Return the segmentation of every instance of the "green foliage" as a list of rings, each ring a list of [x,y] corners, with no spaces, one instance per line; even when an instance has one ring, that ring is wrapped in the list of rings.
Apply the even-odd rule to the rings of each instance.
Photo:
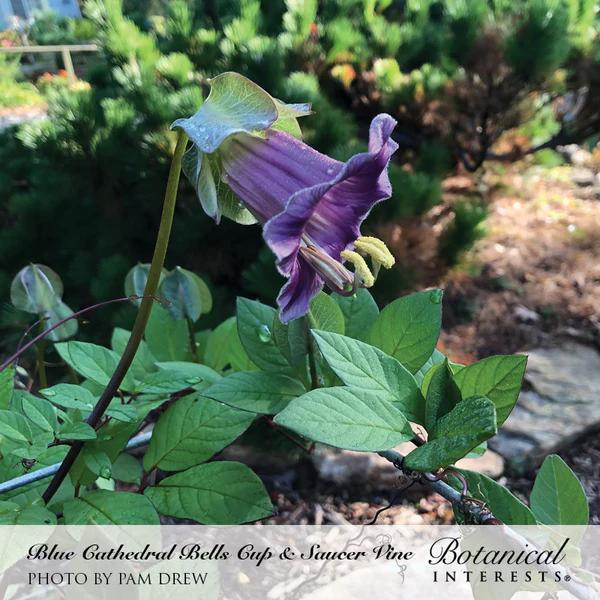
[[[289,406],[275,417],[275,422],[313,440],[337,447],[365,451],[373,451],[386,450],[413,437],[406,418],[393,404],[376,393],[351,386],[314,390],[291,402]]]
[[[419,217],[441,201],[441,181],[430,173],[417,171],[410,173],[396,165],[391,165],[389,173],[393,191],[392,198],[378,208],[374,213],[376,217],[396,218]]]
[[[436,422],[442,417],[452,411],[455,406],[463,399],[459,389],[454,379],[453,374],[447,359],[438,366],[430,369],[432,373],[427,389],[425,404],[425,426],[428,430],[434,427]]]
[[[79,385],[60,382],[35,394],[14,389],[14,369],[0,372],[0,477],[5,480],[15,476],[14,462],[25,458],[33,469],[62,460],[66,444],[79,440],[84,446],[54,501],[44,511],[37,508],[45,480],[4,496],[0,508],[0,522],[55,522],[61,512],[64,523],[157,524],[160,514],[210,524],[233,524],[263,519],[273,510],[261,479],[243,464],[212,459],[240,436],[265,421],[287,438],[301,436],[297,443],[319,443],[359,451],[386,451],[415,437],[409,421],[423,426],[428,440],[415,440],[420,446],[405,457],[402,468],[422,472],[435,472],[480,449],[509,415],[517,399],[525,367],[524,356],[495,356],[465,367],[452,363],[435,348],[440,326],[441,290],[432,290],[400,298],[380,312],[369,293],[363,289],[353,297],[337,298],[321,293],[312,302],[307,316],[285,325],[280,322],[276,310],[257,301],[239,298],[237,314],[203,335],[194,358],[187,344],[201,334],[189,314],[154,306],[150,326],[117,396],[109,405],[100,426],[95,429],[86,422],[129,339],[129,332],[118,328],[112,334],[112,349],[79,341],[55,343],[54,348],[67,365],[85,379]],[[463,472],[471,496],[482,501],[507,524],[532,523],[559,524],[588,522],[587,498],[575,476],[558,457],[549,457],[538,474],[531,496],[531,510],[496,482],[477,474]],[[63,291],[55,273],[38,267],[21,278],[13,296],[27,307]],[[123,451],[127,443],[153,410],[156,416],[151,439],[141,461]],[[126,279],[128,288],[144,288],[147,269],[141,264]],[[179,287],[181,277],[195,285],[197,277],[175,269]],[[172,301],[185,303],[186,289],[173,295]],[[459,488],[462,484],[451,474],[449,481]]]
[[[459,370],[455,375],[454,379],[463,398],[480,394],[487,397],[494,403],[497,413],[498,425],[502,424],[509,415],[517,401],[523,378],[528,357],[520,355],[513,356],[492,356],[479,361]]]
[[[404,366],[392,357],[374,347],[359,341],[338,334],[326,332],[314,332],[313,335],[320,350],[329,366],[346,385],[376,393],[398,407],[402,411],[412,420],[419,423],[423,421],[423,400],[414,379]]]
[[[396,300],[390,304],[382,311],[373,325],[370,332],[370,338],[371,343],[394,357],[407,366],[412,373],[417,372],[432,354],[439,336],[441,325],[441,310],[442,290],[432,290],[425,292],[419,292]]]
[[[341,309],[345,323],[344,328],[346,336],[363,341],[367,341],[369,332],[369,326],[375,321],[379,314],[379,309],[375,301],[367,289],[359,288],[355,295],[346,297],[335,295],[334,297]]]
[[[64,504],[64,518],[67,523],[77,525],[93,524],[104,525],[111,525],[116,524],[121,525],[136,524],[159,525],[158,515],[150,502],[143,496],[126,492],[111,492],[104,490],[96,490]]]
[[[257,413],[273,415],[284,409],[292,399],[304,394],[306,390],[300,381],[293,379],[288,376],[259,371],[233,373],[216,382],[203,392],[204,395],[226,405],[238,408],[245,412],[253,418],[252,413]]]
[[[587,525],[589,521],[589,509],[585,491],[576,476],[561,458],[556,455],[549,455],[544,461],[536,477],[531,494],[531,509],[538,521],[547,525]]]
[[[34,20],[27,34],[30,43],[34,45],[52,45],[75,44],[93,40],[96,34],[96,29],[94,25],[90,20],[84,19],[74,19],[62,17],[52,10],[45,10],[34,13]]]
[[[195,395],[183,398],[168,409],[156,424],[151,442],[144,457],[144,468],[148,471],[158,467],[166,471],[180,471],[207,461],[213,454],[229,444],[245,431],[254,418],[253,414],[233,409],[200,396]]]
[[[487,207],[480,203],[467,201],[459,201],[454,206],[454,216],[441,235],[439,239],[438,251],[440,256],[449,265],[454,265],[459,261],[463,253],[471,248],[476,241],[483,237],[484,233],[484,229],[483,224],[487,216]]]
[[[449,412],[438,418],[429,430],[429,437],[426,443],[413,451],[406,457],[405,463],[408,468],[420,471],[435,471],[462,458],[482,443],[492,437],[497,433],[495,408],[493,403],[485,397],[471,397],[461,401]]]
[[[220,461],[197,466],[163,479],[158,485],[147,489],[145,494],[161,513],[176,517],[192,519],[204,524],[233,524],[254,521],[264,518],[271,514],[272,508],[267,492],[259,479],[248,467],[236,462]]]
[[[35,87],[30,83],[21,81],[18,56],[0,53],[0,108],[6,108],[22,106],[39,105],[43,105],[43,99]]]
[[[570,42],[568,34],[569,24],[569,14],[565,0],[527,0],[522,20],[517,29],[507,38],[506,45],[507,61],[521,77],[536,79],[547,75],[560,66],[567,57],[570,49]],[[533,39],[536,43],[535,52],[531,51]]]
[[[462,469],[461,468],[460,473],[466,479],[470,495],[480,501],[485,502],[491,511],[504,523],[515,525],[535,525],[537,521],[531,510],[520,500],[507,489],[492,479],[482,474]],[[456,480],[456,487],[460,490],[460,484]]]

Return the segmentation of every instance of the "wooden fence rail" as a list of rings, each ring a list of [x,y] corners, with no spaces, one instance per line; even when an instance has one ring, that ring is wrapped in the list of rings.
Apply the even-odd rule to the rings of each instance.
[[[43,53],[61,53],[65,69],[71,82],[76,81],[76,77],[71,56],[71,52],[97,52],[99,47],[95,44],[72,44],[70,45],[56,45],[34,46],[22,46],[0,47],[0,52],[9,53],[30,54]]]

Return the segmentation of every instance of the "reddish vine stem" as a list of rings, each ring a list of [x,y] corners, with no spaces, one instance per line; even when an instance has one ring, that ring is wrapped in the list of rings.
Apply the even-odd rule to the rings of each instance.
[[[4,370],[19,358],[24,353],[30,348],[46,337],[50,333],[58,328],[71,319],[77,318],[87,313],[110,304],[144,298],[141,296],[128,296],[98,303],[80,310],[62,319],[49,328],[45,329],[39,334],[23,346],[21,341],[16,352],[5,360],[0,366],[0,372]],[[41,318],[25,332],[24,337],[31,331],[36,324],[44,322]]]

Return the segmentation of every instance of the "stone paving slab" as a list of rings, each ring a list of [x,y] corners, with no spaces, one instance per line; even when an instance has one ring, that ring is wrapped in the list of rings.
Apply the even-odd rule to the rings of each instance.
[[[571,342],[555,348],[537,349],[527,353],[529,357],[524,389],[514,410],[496,437],[490,441],[490,446],[507,460],[510,470],[521,473],[538,466],[547,454],[561,450],[588,434],[596,435],[600,427],[600,354],[591,347]]]

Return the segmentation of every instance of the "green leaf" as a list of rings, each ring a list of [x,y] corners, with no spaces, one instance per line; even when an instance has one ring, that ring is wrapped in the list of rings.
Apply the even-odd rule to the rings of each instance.
[[[440,364],[436,364],[427,370],[422,379],[421,386],[421,391],[425,396],[428,392],[430,383],[433,376],[436,372]],[[456,375],[464,366],[457,363],[452,362],[448,360],[448,365],[452,374],[452,375]],[[446,357],[440,353],[442,358],[441,362],[445,362]],[[414,376],[417,377],[417,374]]]
[[[156,359],[160,361],[185,361],[191,358],[189,347],[189,334],[185,320],[173,320],[167,311],[159,305],[153,304],[151,314],[145,332],[145,339],[151,352]]]
[[[222,323],[212,332],[208,338],[205,353],[205,361],[208,366],[220,372],[228,366],[235,370],[251,370],[257,368],[251,360],[242,345],[238,334],[236,317],[231,317]]]
[[[106,490],[110,492],[115,492],[115,482],[113,478],[106,479],[102,477],[97,477],[94,482],[98,489],[102,490]]]
[[[141,480],[142,468],[140,461],[131,455],[126,453],[121,453],[113,464],[112,467],[112,477],[117,481],[139,485]]]
[[[136,392],[147,394],[171,394],[202,383],[202,378],[198,376],[189,376],[177,371],[172,371],[164,369],[160,369],[159,371],[148,375],[143,381],[138,383],[136,387]],[[163,365],[169,363],[159,363]]]
[[[13,394],[15,370],[14,365],[11,365],[0,372],[0,409],[8,409]]]
[[[13,280],[11,286],[11,301],[15,308],[29,313],[42,314],[60,302],[63,294],[63,286],[60,277],[51,269],[45,265],[35,264],[30,264],[19,271]]]
[[[277,315],[276,310],[261,303],[244,298],[237,298],[237,326],[241,344],[257,366],[267,371],[287,369],[290,365],[288,361],[275,342],[272,333],[272,324]]]
[[[307,357],[308,343],[308,330],[305,318],[295,319],[286,324],[282,323],[276,314],[273,321],[272,326],[273,340],[290,365],[298,366],[305,362]]]
[[[97,401],[93,394],[87,389],[81,386],[70,384],[59,384],[42,390],[39,392],[53,403],[64,408],[73,409],[80,411],[86,416],[92,411]],[[106,411],[106,414],[120,421],[129,422],[137,418],[137,409],[135,404],[122,404],[120,398],[116,398],[111,401]]]
[[[115,370],[119,361],[119,356],[114,352],[104,347],[90,343],[77,341],[70,341],[55,344],[55,348],[63,360],[81,375],[102,386],[106,386]],[[121,385],[121,389],[128,391],[133,390],[135,386],[133,378],[129,372],[125,377]]]
[[[6,492],[2,495],[3,499],[10,500],[21,505],[26,505],[38,501],[49,482],[49,476],[45,478],[12,491]],[[61,462],[69,450],[65,445],[47,448],[46,451],[37,457],[37,461],[28,471],[36,471],[45,467]],[[73,497],[73,487],[69,476],[63,482],[49,504],[49,508],[55,509],[60,509],[65,500]],[[7,476],[0,477],[0,480],[6,480],[25,473],[24,467],[15,465],[14,457],[10,457]],[[2,439],[3,449],[5,443]],[[0,471],[2,466],[0,462]]]
[[[163,479],[157,486],[146,489],[145,494],[161,514],[182,518],[187,518],[206,524],[237,524],[255,521],[269,516],[273,509],[266,489],[256,474],[243,464],[236,462],[219,461],[197,466]]]
[[[576,476],[566,463],[557,455],[551,455],[546,457],[536,477],[530,499],[531,509],[538,521],[546,525],[587,525],[589,521],[589,508],[585,490]]]
[[[205,396],[243,410],[266,414],[276,414],[285,408],[292,399],[302,395],[306,392],[302,383],[284,375],[257,371],[251,372],[237,372],[221,379],[210,387],[202,392]]]
[[[495,516],[507,525],[536,525],[536,518],[530,509],[506,488],[485,475],[461,468],[460,473],[464,476],[467,482],[469,495],[485,503]],[[449,479],[456,489],[462,489],[462,484],[451,475]]]
[[[193,322],[197,321],[201,315],[209,312],[212,308],[212,298],[209,289],[201,278],[192,272],[178,266],[164,278],[159,289],[159,293],[168,303],[166,309],[173,319],[189,319]]]
[[[407,419],[423,424],[424,412],[424,400],[413,377],[398,361],[372,346],[360,341],[334,333],[313,331],[314,338],[327,363],[345,384],[369,391],[377,392],[385,399],[391,402],[404,413]]]
[[[230,350],[232,337],[237,336],[236,317],[231,317],[217,326],[210,334],[207,340],[205,355],[205,361],[208,366],[216,371],[221,372],[230,364]]]
[[[98,476],[108,479],[111,477],[111,463],[110,459],[106,453],[96,448],[90,447],[84,447],[81,453],[82,460],[86,467],[93,473]]]
[[[413,435],[407,420],[399,410],[379,393],[353,387],[333,387],[313,390],[294,400],[280,413],[274,419],[276,423],[312,440],[341,448],[363,451],[375,451],[386,450],[404,441],[410,440]]]
[[[425,418],[425,426],[428,431],[432,429],[440,418],[447,414],[462,400],[460,392],[453,378],[452,372],[446,359],[444,363],[436,367],[428,388],[426,399]]]
[[[96,490],[64,504],[64,523],[70,525],[85,525],[89,524],[106,525],[139,525],[143,524],[152,525],[159,525],[159,518],[154,508],[147,498],[142,495],[128,492],[114,492],[103,490]]]
[[[155,365],[156,359],[150,351],[146,342],[142,339],[134,358],[130,370],[136,380],[143,380],[147,374],[156,370]],[[111,340],[111,348],[121,357],[130,338],[131,332],[121,328],[114,328]]]
[[[483,442],[476,447],[470,452],[466,456],[465,458],[478,458],[484,455],[488,448],[488,446],[487,442]]]
[[[368,342],[369,332],[379,314],[379,309],[375,301],[369,291],[364,288],[359,288],[355,294],[347,297],[336,294],[333,296],[342,311],[345,322],[345,335],[361,341]]]
[[[96,432],[89,424],[82,422],[77,422],[79,423],[66,424],[56,436],[60,440],[91,440],[96,438]]]
[[[420,472],[434,471],[452,464],[463,457],[481,443],[496,434],[496,416],[494,404],[488,399],[483,397],[472,397],[462,401],[450,412],[437,421],[435,427],[431,430],[428,441],[408,454],[404,462],[407,468]]]
[[[509,355],[505,356],[492,356],[472,364],[460,370],[454,377],[463,397],[479,395],[489,398],[496,407],[498,425],[502,424],[508,417],[518,399],[526,366],[527,358],[521,355]]]
[[[49,399],[52,403],[65,408],[70,408],[87,412],[91,412],[95,406],[96,400],[93,394],[87,389],[81,386],[70,384],[58,384],[54,386],[40,390],[40,394]]]
[[[91,450],[96,450],[105,453],[111,462],[115,460],[119,454],[125,447],[129,439],[132,437],[139,425],[139,421],[129,422],[120,422],[115,420],[111,420],[98,429],[97,438],[86,442],[85,447]],[[70,475],[73,481],[85,485],[92,483],[97,477],[86,465],[80,456],[75,462],[70,472]]]
[[[209,95],[196,114],[189,118],[178,119],[172,124],[172,128],[182,128],[191,140],[202,152],[211,154],[216,151],[227,138],[237,133],[252,133],[269,128],[278,119],[278,109],[272,97],[256,84],[241,75],[231,72],[226,72],[208,81],[211,87]]]
[[[441,325],[441,290],[429,290],[431,291],[418,292],[398,299],[386,306],[381,312],[370,331],[369,342],[396,359],[412,373],[416,373],[425,363],[433,352],[439,336]]]
[[[106,414],[116,420],[123,422],[134,422],[138,417],[138,412],[136,404],[124,404],[120,398],[113,398],[106,411]]]
[[[32,442],[32,431],[26,418],[22,415],[13,411],[5,410],[0,410],[0,440],[4,445],[5,441],[1,438],[7,438],[21,444],[26,444]]]
[[[55,525],[57,521],[54,514],[42,506],[21,506],[17,503],[0,501],[0,525]]]
[[[144,468],[148,471],[157,466],[164,470],[171,471],[182,470],[206,461],[232,442],[248,428],[256,415],[234,409],[213,400],[197,395],[192,395],[180,399],[161,416],[153,431],[152,439],[144,458]]]
[[[333,298],[324,292],[321,292],[315,296],[311,302],[307,316],[311,329],[335,332],[339,334],[344,334],[345,328],[344,316],[341,309]]]
[[[58,423],[56,409],[47,400],[38,398],[29,394],[20,397],[20,404],[22,413],[38,428],[44,432],[51,434],[58,430]]]
[[[422,384],[423,384],[426,375],[436,366],[443,363],[446,359],[445,355],[436,349],[434,350],[429,358],[425,363],[414,375],[416,380],[418,384],[421,388],[423,393],[426,395],[427,391]]]
[[[214,383],[220,380],[222,376],[213,369],[208,366],[192,362],[178,361],[168,361],[166,362],[159,362],[155,364],[160,370],[170,373],[175,373],[179,376],[189,379],[188,384],[192,385],[200,381],[207,383]]]
[[[39,445],[39,441],[37,439],[34,445],[20,446],[11,450],[10,449],[10,454],[18,457],[22,459],[31,460],[37,460],[47,449],[48,441],[44,441],[43,445]]]
[[[126,274],[124,285],[124,289],[126,296],[143,296],[149,273],[150,267],[149,263],[143,264],[139,263]],[[167,272],[163,267],[159,279],[159,286]],[[139,305],[141,303],[141,299],[137,299],[133,301],[135,305]]]

